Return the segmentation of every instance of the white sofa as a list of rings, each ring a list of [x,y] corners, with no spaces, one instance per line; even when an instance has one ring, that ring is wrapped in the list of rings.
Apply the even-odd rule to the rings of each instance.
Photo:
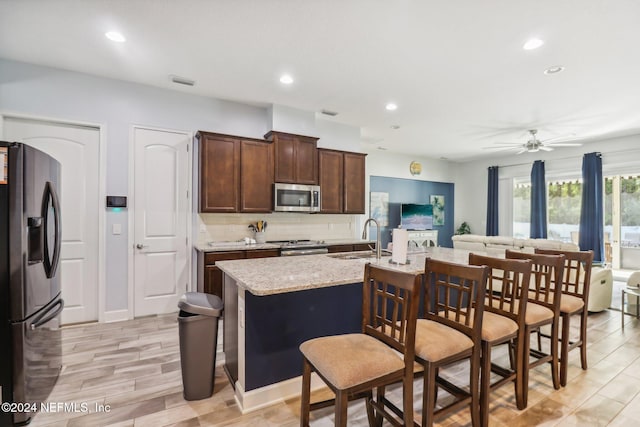
[[[537,249],[576,251],[580,249],[576,244],[554,240],[544,239],[522,239],[504,236],[487,236],[468,234],[464,235],[454,235],[452,238],[454,248],[487,253],[489,255],[503,255],[505,250],[508,249],[532,253]],[[610,306],[612,297],[613,277],[611,268],[604,268],[597,266],[592,268],[591,273],[589,298],[588,305],[588,311],[593,312],[601,311],[606,309]]]
[[[522,239],[504,236],[485,236],[469,234],[463,235],[454,235],[452,238],[454,248],[470,250],[471,251],[481,251],[498,254],[502,253],[507,249],[516,250],[533,253],[537,249],[576,251],[580,248],[575,244],[555,240],[543,239]]]

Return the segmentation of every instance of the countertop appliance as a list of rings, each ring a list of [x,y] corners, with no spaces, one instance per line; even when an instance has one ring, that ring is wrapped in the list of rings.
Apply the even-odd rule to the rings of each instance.
[[[29,422],[40,402],[45,402],[57,380],[61,367],[60,314],[65,304],[61,296],[59,264],[61,247],[61,224],[59,198],[56,191],[60,182],[60,165],[55,159],[32,147],[17,143],[0,142],[0,361],[1,402],[20,404],[10,411],[0,411],[0,425],[21,425]]]
[[[328,253],[328,245],[324,241],[310,240],[282,240],[278,241],[269,241],[268,243],[280,245],[281,250],[280,253],[281,256],[292,256],[305,255],[324,254]]]
[[[274,211],[287,212],[320,212],[320,187],[316,185],[308,185],[281,183],[274,183]]]

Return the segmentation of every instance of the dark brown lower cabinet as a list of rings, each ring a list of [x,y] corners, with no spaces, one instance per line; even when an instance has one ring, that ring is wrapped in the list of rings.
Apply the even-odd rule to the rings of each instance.
[[[359,243],[357,244],[350,244],[332,245],[328,246],[328,252],[331,253],[346,252],[371,250],[371,248],[375,248],[375,243]]]
[[[226,251],[206,252],[198,251],[198,278],[197,287],[198,291],[215,295],[223,299],[223,272],[215,265],[217,261],[260,258],[269,257],[275,257],[279,256],[279,249],[256,249],[254,250]]]
[[[375,242],[371,242],[373,243],[369,243],[355,244],[353,246],[353,251],[363,251],[370,250],[373,248],[374,250],[376,246]]]

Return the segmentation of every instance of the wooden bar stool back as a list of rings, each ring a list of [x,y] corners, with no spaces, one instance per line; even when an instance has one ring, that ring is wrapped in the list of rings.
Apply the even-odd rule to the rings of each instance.
[[[550,363],[552,382],[555,389],[559,389],[560,385],[558,369],[559,358],[558,351],[559,321],[559,312],[561,293],[562,276],[565,260],[563,255],[547,255],[526,253],[507,250],[505,254],[507,259],[528,259],[532,261],[532,271],[528,295],[528,303],[525,318],[525,332],[523,358],[523,396],[525,405],[527,404],[528,392],[528,382],[529,370],[544,363]],[[549,325],[551,329],[548,352],[543,352],[540,337],[538,333],[538,348],[533,350],[530,346],[531,333],[540,331],[540,327]],[[530,362],[530,356],[534,357],[536,361]]]
[[[483,266],[469,266],[427,259],[425,265],[425,285],[424,318],[417,321],[416,340],[416,361],[424,366],[422,426],[432,426],[435,418],[457,410],[464,406],[470,406],[472,426],[480,426],[479,397],[479,387],[482,317],[484,309],[483,301],[488,274],[488,268]],[[440,368],[467,359],[469,360],[470,374],[468,383],[462,388],[440,375]],[[448,403],[436,411],[435,407],[438,387],[442,388],[456,397],[455,401]]]
[[[523,394],[523,372],[522,363],[524,351],[525,325],[525,319],[532,262],[528,260],[504,259],[485,256],[471,253],[469,257],[469,265],[485,265],[489,267],[489,275],[485,297],[482,333],[482,353],[480,395],[480,409],[482,425],[488,425],[489,419],[489,395],[491,390],[513,381],[518,409],[524,409],[526,405]],[[509,345],[510,363],[509,368],[494,363],[491,356],[492,348],[504,344]],[[491,384],[491,372],[501,376],[498,380]]]
[[[581,360],[581,366],[583,370],[587,370],[587,337],[588,301],[593,259],[593,251],[568,251],[536,249],[535,253],[551,255],[565,255],[565,263],[562,284],[562,293],[560,303],[560,316],[562,320],[562,327],[560,341],[560,386],[566,386],[568,374],[568,352],[576,348],[580,348]],[[578,339],[570,342],[570,318],[575,315],[580,315],[580,330]]]
[[[366,397],[367,413],[371,425],[382,421],[382,416],[393,418],[384,407],[384,402],[379,399],[374,402],[372,390],[377,388],[379,397],[384,397],[384,386],[399,382],[403,382],[403,420],[392,420],[395,425],[413,425],[413,381],[415,332],[421,282],[421,275],[388,270],[366,264],[364,273],[362,317],[362,333],[322,337],[309,340],[299,345],[303,358],[303,369],[300,426],[308,426],[311,410],[335,404],[335,426],[346,426],[348,399]],[[316,372],[335,394],[335,399],[310,404],[310,383],[312,370]]]

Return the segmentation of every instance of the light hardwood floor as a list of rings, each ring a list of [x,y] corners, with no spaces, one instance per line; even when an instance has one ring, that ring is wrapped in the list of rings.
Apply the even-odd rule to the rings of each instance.
[[[298,426],[299,398],[243,415],[234,402],[233,390],[222,369],[222,356],[218,354],[214,395],[208,399],[188,402],[183,399],[179,355],[177,319],[173,314],[108,324],[77,325],[63,328],[63,370],[48,402],[87,403],[89,412],[39,413],[32,421],[33,426],[202,426]],[[566,388],[556,391],[551,384],[548,366],[539,366],[530,377],[529,407],[521,412],[516,409],[512,385],[506,385],[491,394],[490,426],[509,427],[538,425],[555,426],[623,426],[636,425],[640,415],[640,322],[627,316],[625,331],[620,330],[620,312],[609,310],[589,315],[588,349],[589,369],[583,372],[579,366],[579,351],[571,352],[570,380]],[[349,407],[349,425],[363,426],[367,424],[363,402],[352,402]],[[312,426],[333,426],[332,407],[312,413]],[[462,410],[440,422],[441,426],[470,426],[468,411]],[[421,380],[416,380],[416,413],[421,405]],[[95,412],[96,405],[110,405],[110,412]],[[464,370],[453,368],[452,375],[462,375]]]

